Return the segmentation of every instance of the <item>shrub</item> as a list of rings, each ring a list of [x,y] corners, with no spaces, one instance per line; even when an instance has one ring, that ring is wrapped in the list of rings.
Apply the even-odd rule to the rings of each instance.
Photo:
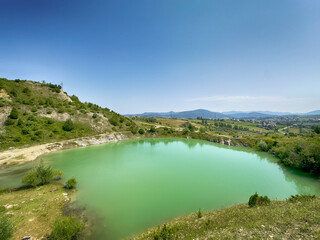
[[[142,135],[146,132],[142,129],[139,129],[138,133],[141,135]]]
[[[16,108],[14,107],[13,107],[9,116],[9,118],[14,119],[18,119],[18,112]]]
[[[62,171],[58,170],[53,170],[53,180],[60,180],[64,174]]]
[[[265,141],[261,140],[257,143],[257,147],[258,146],[260,150],[265,151],[269,150],[268,149],[268,147]]]
[[[68,189],[72,189],[76,187],[77,181],[73,176],[71,179],[70,177],[69,181],[68,179],[65,185],[66,188]]]
[[[267,196],[260,196],[256,193],[251,196],[250,197],[248,203],[249,207],[253,207],[259,205],[266,205],[270,204],[271,201],[270,200]]]
[[[95,112],[92,116],[92,118],[96,119],[98,116]]]
[[[41,163],[40,162],[39,166],[34,169],[30,171],[23,177],[22,182],[28,185],[33,186],[48,184],[49,183],[53,180],[61,177],[63,173],[61,171],[51,170],[53,169],[49,166],[45,166]]]
[[[14,229],[12,224],[8,216],[1,214],[0,215],[0,239],[3,240],[7,240],[11,238],[13,234]]]
[[[6,207],[5,207],[1,205],[0,206],[0,214],[6,211]]]
[[[37,108],[36,107],[32,107],[31,110],[33,112],[37,112]]]
[[[154,240],[170,240],[177,239],[176,229],[169,227],[168,227],[165,223],[161,229],[159,227],[158,231],[154,232]]]
[[[31,92],[29,88],[25,87],[22,91],[24,93],[28,95],[29,93],[30,95],[30,91]]]
[[[197,213],[197,217],[200,218],[202,218],[202,213],[200,208]]]
[[[73,95],[70,97],[72,101],[76,102],[80,102],[78,97],[74,95]]]
[[[290,202],[294,202],[298,201],[302,202],[303,201],[309,201],[313,199],[315,199],[315,195],[302,195],[296,194],[298,195],[293,195],[288,199]]]
[[[136,134],[138,132],[136,128],[132,127],[131,126],[130,130],[132,134]]]
[[[72,131],[74,129],[74,125],[72,121],[73,120],[68,119],[64,124],[62,128],[64,131]]]
[[[15,90],[11,90],[9,94],[10,94],[11,97],[17,97],[17,91]]]
[[[5,122],[6,127],[7,126],[14,125],[15,123],[16,122],[12,119],[7,119]]]
[[[48,119],[47,122],[48,125],[50,125],[54,123],[54,120],[52,119]]]
[[[57,218],[54,223],[54,227],[52,233],[48,236],[48,240],[70,240],[74,239],[78,236],[82,229],[84,225],[81,221],[78,220],[73,216],[70,217],[64,216]]]
[[[316,126],[313,131],[318,134],[320,134],[320,126]]]
[[[24,124],[22,120],[20,118],[17,123],[17,126],[22,126]]]
[[[113,126],[117,126],[119,124],[119,120],[116,116],[112,116],[109,120],[109,121]]]
[[[150,133],[155,133],[156,131],[155,127],[154,126],[150,126],[152,127],[147,131]]]
[[[22,131],[21,131],[23,135],[25,135],[29,134],[29,131],[26,129],[22,129]]]

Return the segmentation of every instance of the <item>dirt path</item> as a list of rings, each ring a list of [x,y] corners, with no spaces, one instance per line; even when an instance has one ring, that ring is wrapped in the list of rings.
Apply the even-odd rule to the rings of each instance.
[[[116,142],[129,139],[129,137],[124,133],[111,133],[109,134],[103,134],[95,136],[87,137],[76,139],[67,140],[59,142],[42,144],[25,148],[13,149],[0,152],[0,166],[8,166],[16,164],[20,164],[25,162],[32,161],[36,159],[43,154],[60,150],[87,146],[94,145],[111,142]]]

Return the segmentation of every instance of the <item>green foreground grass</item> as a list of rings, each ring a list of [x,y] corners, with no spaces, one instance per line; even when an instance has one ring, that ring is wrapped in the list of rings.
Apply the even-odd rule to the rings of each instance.
[[[154,228],[140,235],[133,238],[134,240],[149,239],[243,239],[320,239],[320,197],[312,199],[300,199],[280,201],[271,201],[270,205],[249,208],[248,204],[243,204],[216,211],[203,212],[201,219],[197,213],[177,218],[163,225]]]
[[[0,194],[0,206],[4,206],[3,210],[5,215],[8,215],[14,227],[14,233],[12,239],[21,239],[25,236],[31,236],[35,239],[41,239],[50,233],[53,228],[55,219],[60,216],[62,216],[62,212],[63,206],[70,201],[69,195],[71,192],[63,188],[63,184],[59,183],[51,183],[51,184],[20,190],[8,192],[4,192]]]

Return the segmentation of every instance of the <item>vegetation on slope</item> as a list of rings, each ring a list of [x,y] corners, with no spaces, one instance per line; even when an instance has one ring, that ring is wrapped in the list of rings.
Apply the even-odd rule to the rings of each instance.
[[[193,121],[178,119],[160,119],[144,118],[132,117],[140,126],[147,133],[146,136],[161,137],[176,137],[200,139],[208,141],[236,146],[241,146],[250,147],[259,151],[269,152],[274,155],[286,166],[292,167],[316,175],[320,175],[320,133],[316,124],[313,130],[308,128],[304,129],[302,133],[298,134],[290,133],[281,133],[272,129],[259,127],[255,124],[245,122],[218,120],[191,120]],[[280,124],[279,128],[284,126]]]
[[[129,131],[137,134],[139,129],[133,121],[110,110],[91,103],[83,103],[75,96],[68,96],[67,93],[63,92],[61,86],[48,83],[43,83],[21,80],[8,80],[0,77],[0,150],[4,150],[13,147],[25,146],[61,140],[93,135],[110,132],[120,132]]]
[[[167,240],[174,239],[320,239],[320,215],[316,213],[320,212],[320,198],[312,196],[294,196],[284,201],[272,201],[268,204],[253,207],[249,207],[247,203],[220,210],[214,211],[203,212],[200,217],[198,213],[192,214],[178,218],[160,226],[154,228],[134,238],[135,240],[150,239],[158,240],[167,239]]]
[[[78,212],[68,209],[68,215],[63,210],[71,200],[67,195],[72,194],[75,187],[77,182],[75,178],[69,179],[64,186],[56,180],[60,180],[63,173],[58,170],[54,170],[49,166],[44,166],[41,162],[37,167],[31,170],[23,177],[22,181],[25,185],[16,189],[2,189],[0,192],[0,239],[21,239],[26,236],[32,237],[37,239],[60,240],[66,240],[77,239],[77,237],[82,231],[84,224],[82,220],[83,216],[75,216],[72,212]],[[88,233],[83,232],[83,236]]]
[[[66,196],[67,192],[66,191],[61,183],[50,183],[50,184],[37,187],[38,188],[30,188],[13,191],[3,192],[0,196],[0,206],[3,207],[3,215],[7,216],[10,220],[14,230],[12,239],[21,239],[25,236],[32,236],[39,240],[51,232],[54,222],[57,217],[62,215],[62,208],[70,199]]]

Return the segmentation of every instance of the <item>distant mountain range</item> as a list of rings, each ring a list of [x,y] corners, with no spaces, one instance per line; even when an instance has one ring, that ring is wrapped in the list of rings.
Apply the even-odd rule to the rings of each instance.
[[[169,111],[171,112],[147,112],[140,114],[128,114],[124,116],[136,116],[147,117],[170,118],[178,118],[195,119],[199,117],[206,118],[224,119],[233,118],[237,119],[260,118],[266,118],[278,116],[298,115],[301,116],[316,115],[320,115],[320,110],[304,113],[277,112],[267,111],[259,111],[243,112],[239,111],[219,112],[213,112],[208,110],[202,109],[195,110],[178,112]]]

